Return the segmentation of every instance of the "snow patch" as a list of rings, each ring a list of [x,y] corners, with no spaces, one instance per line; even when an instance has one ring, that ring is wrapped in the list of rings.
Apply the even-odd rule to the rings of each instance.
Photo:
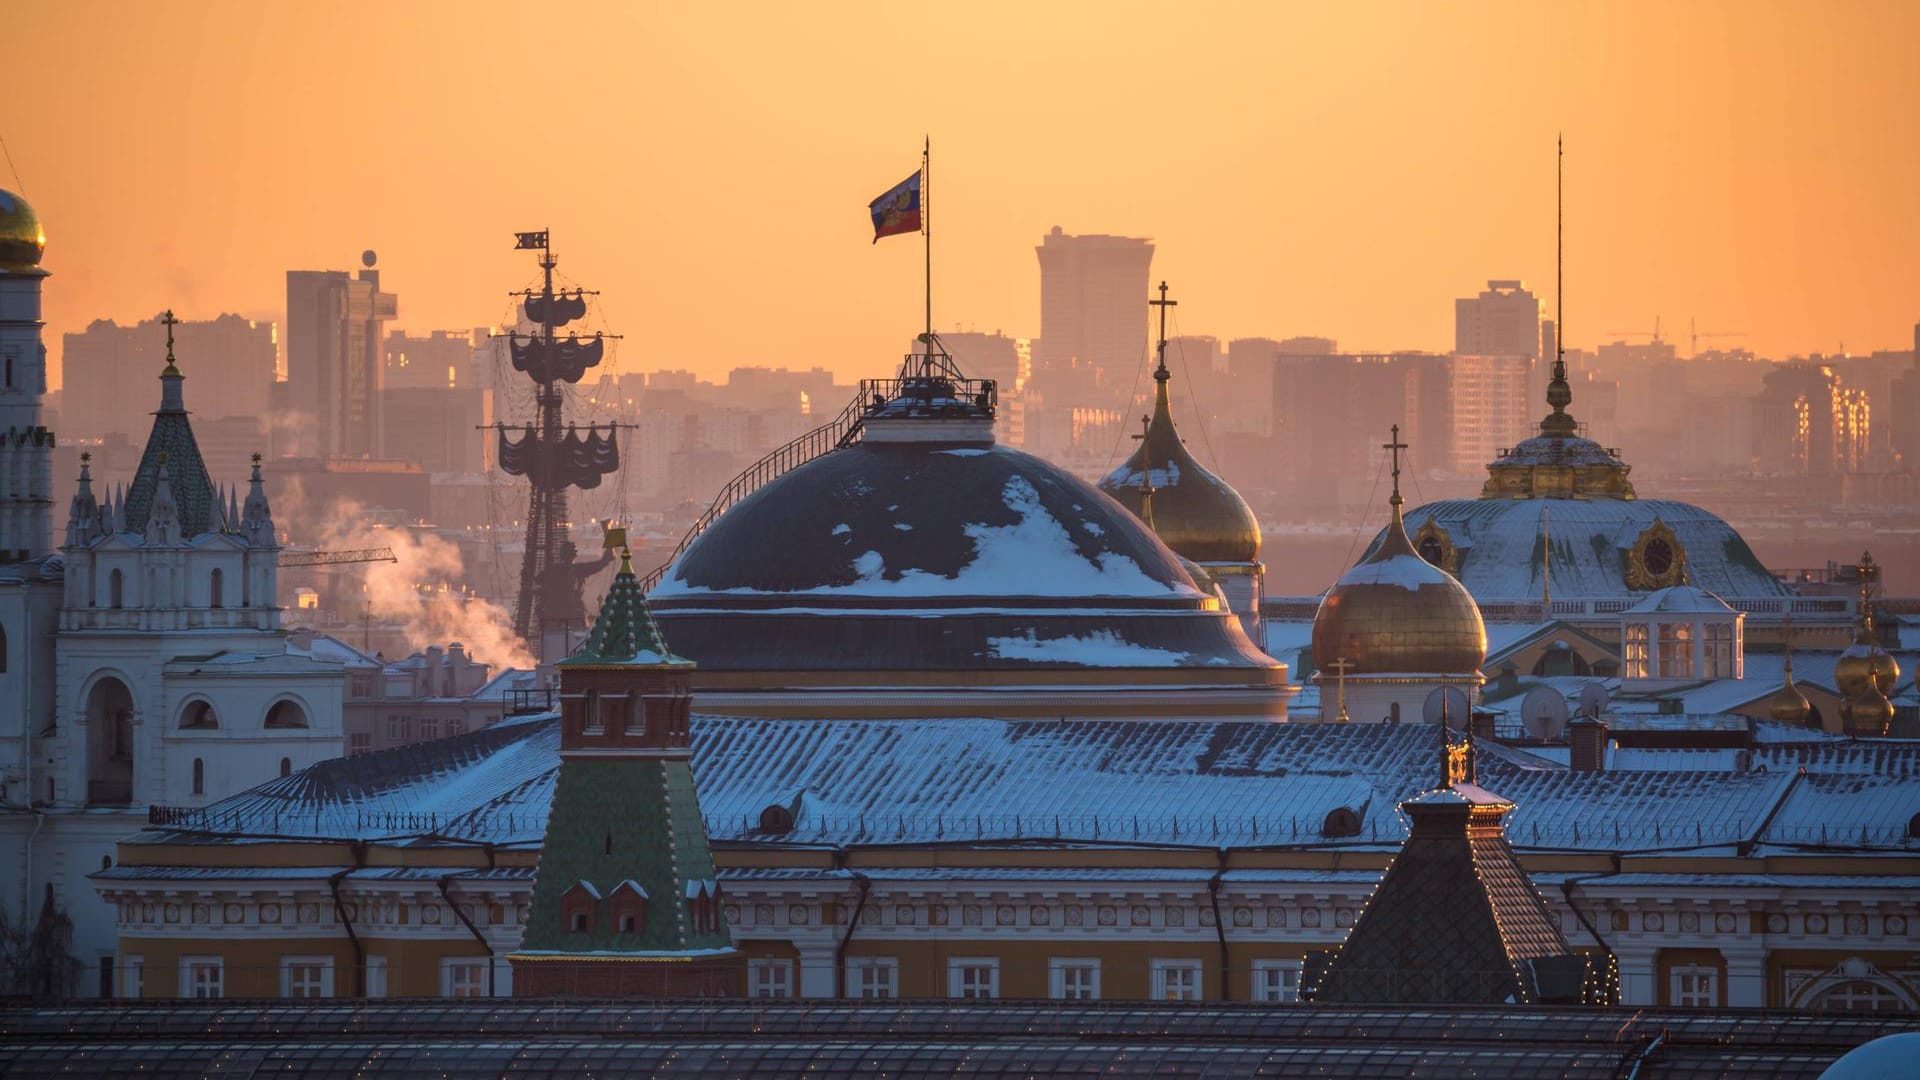
[[[946,449],[935,452],[945,455],[964,457],[980,456],[989,453],[987,449],[975,448],[957,448],[955,449]]]
[[[901,522],[896,522],[893,526],[896,530],[903,531],[913,531],[913,525]]]
[[[1389,585],[1415,591],[1425,586],[1440,585],[1446,583],[1446,575],[1417,555],[1395,555],[1383,560],[1359,564],[1340,577],[1340,584],[1368,584]]]
[[[1039,640],[1032,630],[1025,636],[994,637],[988,639],[989,654],[997,658],[1060,663],[1089,667],[1175,667],[1184,663],[1187,654],[1139,645],[1126,641],[1110,630],[1097,630],[1084,635]]]
[[[840,523],[835,526],[832,531],[832,535],[839,536],[848,534],[852,531],[850,525],[846,523]]]

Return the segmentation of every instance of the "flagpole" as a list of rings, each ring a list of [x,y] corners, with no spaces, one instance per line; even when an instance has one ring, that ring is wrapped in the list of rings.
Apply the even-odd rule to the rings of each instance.
[[[930,218],[930,135],[924,137],[920,199],[923,237],[925,252],[925,306],[926,326],[925,347],[926,365],[930,368],[933,349],[933,330],[931,308],[931,241]]]

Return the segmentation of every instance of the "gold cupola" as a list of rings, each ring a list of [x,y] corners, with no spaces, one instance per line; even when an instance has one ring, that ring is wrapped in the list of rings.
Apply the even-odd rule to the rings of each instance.
[[[0,272],[32,271],[37,269],[43,255],[45,244],[45,234],[31,205],[19,195],[0,189]]]
[[[1393,486],[1390,525],[1374,550],[1342,576],[1322,600],[1312,624],[1312,647],[1316,665],[1324,670],[1344,661],[1346,677],[1377,675],[1477,675],[1485,661],[1487,641],[1482,615],[1472,596],[1458,580],[1418,555],[1405,530],[1399,486],[1399,442],[1397,424],[1387,448],[1393,453]]]
[[[1792,627],[1790,616],[1784,628],[1785,642],[1783,685],[1769,697],[1767,707],[1769,715],[1777,722],[1797,726],[1806,726],[1812,715],[1812,704],[1795,684],[1792,662]]]
[[[1874,623],[1871,597],[1881,569],[1870,554],[1864,552],[1857,569],[1860,593],[1858,601],[1854,642],[1840,655],[1835,667],[1835,684],[1842,697],[1848,734],[1879,735],[1885,733],[1893,718],[1893,707],[1888,697],[1898,679],[1900,671],[1897,661],[1881,646]]]
[[[1165,309],[1178,303],[1166,298],[1168,286],[1162,281],[1159,300],[1151,301],[1161,312],[1154,410],[1130,458],[1101,481],[1099,488],[1135,513],[1177,554],[1196,563],[1251,563],[1257,560],[1261,542],[1258,521],[1246,502],[1232,487],[1193,458],[1176,428],[1171,414]]]

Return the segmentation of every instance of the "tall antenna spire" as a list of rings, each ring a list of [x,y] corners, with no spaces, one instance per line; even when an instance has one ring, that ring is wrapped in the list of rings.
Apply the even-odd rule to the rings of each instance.
[[[1552,412],[1541,422],[1542,435],[1564,437],[1576,434],[1576,421],[1564,411],[1571,401],[1571,393],[1564,356],[1565,327],[1564,320],[1564,139],[1556,138],[1556,303],[1555,350],[1547,396]]]

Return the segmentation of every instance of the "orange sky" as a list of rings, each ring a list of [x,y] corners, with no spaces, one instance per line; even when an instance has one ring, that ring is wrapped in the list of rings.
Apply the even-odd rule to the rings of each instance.
[[[622,368],[823,364],[848,377],[889,371],[920,321],[920,246],[906,237],[871,246],[865,203],[916,167],[921,133],[933,135],[937,324],[1036,333],[1039,277],[1032,248],[1047,228],[1153,236],[1186,333],[1336,336],[1346,348],[1448,348],[1453,300],[1495,277],[1523,276],[1552,302],[1553,136],[1568,133],[1570,345],[1591,345],[1599,331],[1662,325],[1683,346],[1687,317],[1765,354],[1908,347],[1920,301],[1920,4],[1888,3],[1323,4],[1319,5],[1014,4],[35,4],[14,8],[0,131],[48,233],[48,342],[98,316],[128,322],[170,305],[190,319],[228,310],[277,318],[288,268],[350,268],[372,246],[409,330],[497,322],[532,260],[509,249],[513,230],[552,226],[565,272],[604,291],[607,326],[626,332]]]

